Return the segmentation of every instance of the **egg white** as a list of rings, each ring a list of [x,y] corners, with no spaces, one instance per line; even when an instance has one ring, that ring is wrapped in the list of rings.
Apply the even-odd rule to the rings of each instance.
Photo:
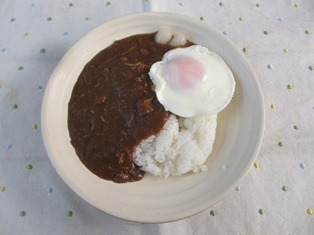
[[[149,75],[155,86],[156,95],[160,103],[164,106],[166,110],[182,117],[189,117],[211,115],[219,112],[226,107],[232,98],[235,90],[235,81],[231,71],[227,65],[219,55],[202,46],[196,45],[185,48],[177,48],[167,52],[163,57],[161,61],[154,63],[149,71]],[[187,90],[174,88],[172,84],[169,84],[169,74],[166,68],[168,63],[172,60],[179,57],[189,57],[199,62],[205,69],[206,77],[200,85],[191,88]]]

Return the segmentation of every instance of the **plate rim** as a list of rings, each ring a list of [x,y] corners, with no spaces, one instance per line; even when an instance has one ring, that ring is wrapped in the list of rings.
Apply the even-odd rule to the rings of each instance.
[[[41,115],[42,134],[46,151],[51,162],[58,174],[66,184],[82,198],[99,209],[94,203],[92,203],[83,196],[73,186],[69,185],[69,182],[65,180],[62,172],[56,164],[55,160],[51,155],[51,150],[47,138],[47,126],[49,126],[47,115],[48,106],[50,97],[49,92],[54,81],[55,72],[65,60],[67,60],[76,47],[90,35],[98,31],[106,25],[115,24],[122,21],[133,19],[138,17],[143,18],[152,17],[157,19],[158,17],[175,18],[179,20],[190,21],[194,24],[204,24],[203,27],[205,27],[212,32],[219,35],[219,32],[208,24],[204,22],[199,22],[195,19],[185,15],[175,13],[155,12],[146,12],[142,13],[135,13],[121,16],[104,23],[90,31],[81,38],[69,49],[58,63],[47,84],[42,102]],[[232,47],[235,53],[241,60],[250,74],[255,87],[258,92],[257,94],[260,107],[259,112],[261,113],[259,127],[259,132],[252,156],[245,169],[238,177],[231,186],[222,193],[221,193],[219,198],[211,199],[216,203],[225,197],[228,192],[239,182],[242,181],[249,171],[250,167],[253,163],[258,154],[261,145],[264,132],[265,120],[264,101],[262,91],[255,73],[249,64],[247,60],[233,42],[227,37],[219,36]],[[198,213],[214,204],[210,205],[206,205],[204,208],[182,215],[164,219],[160,218],[147,218],[144,222],[142,218],[133,218],[129,216],[123,216],[119,213],[115,213],[111,211],[103,211],[105,212],[125,220],[144,223],[159,223],[179,220]]]

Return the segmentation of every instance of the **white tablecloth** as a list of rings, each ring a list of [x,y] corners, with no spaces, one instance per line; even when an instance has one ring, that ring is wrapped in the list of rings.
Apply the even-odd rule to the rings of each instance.
[[[0,26],[1,30],[0,43],[0,234],[148,234],[152,235],[157,234],[285,234],[285,235],[314,234],[314,146],[314,1],[308,0],[286,1],[220,0],[95,0],[91,1],[77,0],[16,0],[1,0],[0,5]],[[45,151],[41,134],[40,113],[43,94],[50,75],[58,62],[68,49],[82,36],[95,27],[113,18],[127,14],[144,11],[162,11],[179,13],[190,16],[210,25],[232,40],[239,49],[243,51],[259,80],[264,96],[266,119],[264,136],[262,146],[256,161],[243,181],[221,201],[201,213],[183,220],[164,224],[141,224],[124,221],[104,213],[93,207],[78,196],[62,181],[53,168]]]

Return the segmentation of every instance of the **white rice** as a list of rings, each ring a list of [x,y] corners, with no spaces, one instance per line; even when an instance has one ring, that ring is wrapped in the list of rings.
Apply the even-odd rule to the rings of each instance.
[[[217,114],[206,117],[178,118],[174,115],[171,115],[161,131],[156,135],[150,137],[144,140],[138,145],[133,154],[134,161],[141,169],[154,175],[166,178],[170,176],[178,176],[191,171],[196,172],[206,171],[207,169],[205,163],[210,154],[211,154],[216,132],[217,120]]]

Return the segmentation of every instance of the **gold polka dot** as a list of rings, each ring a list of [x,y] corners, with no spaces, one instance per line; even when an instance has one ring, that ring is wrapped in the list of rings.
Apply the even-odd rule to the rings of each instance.
[[[309,215],[313,215],[314,211],[313,213],[313,209],[309,208],[307,210],[307,214]]]
[[[256,168],[260,168],[260,164],[257,162],[256,162],[252,165]]]

